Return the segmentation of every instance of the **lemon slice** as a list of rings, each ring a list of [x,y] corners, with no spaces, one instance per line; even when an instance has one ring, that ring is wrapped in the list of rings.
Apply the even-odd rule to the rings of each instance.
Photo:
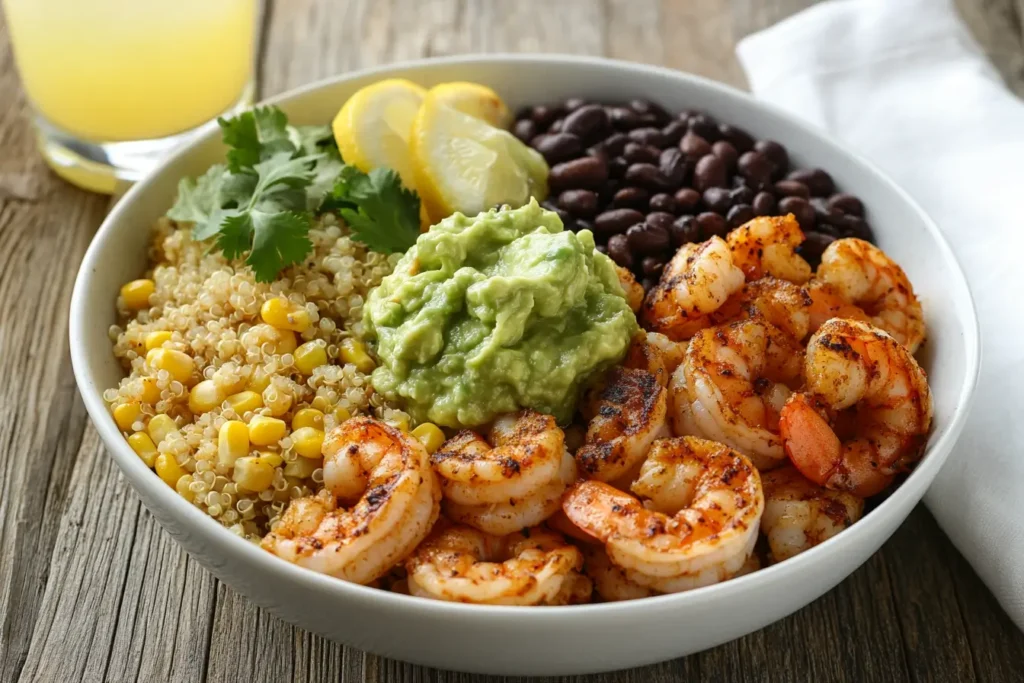
[[[432,220],[436,222],[457,211],[471,216],[505,203],[518,207],[528,202],[531,196],[540,201],[546,197],[548,168],[542,157],[508,132],[445,104],[432,92],[425,97],[413,126],[411,148],[416,170],[416,186]]]
[[[471,116],[483,120],[493,126],[500,128],[508,128],[512,121],[512,116],[507,106],[494,90],[480,84],[468,82],[451,82],[435,86],[429,92],[439,102]]]
[[[366,173],[376,167],[387,167],[395,170],[407,187],[415,189],[415,172],[409,150],[409,140],[414,120],[426,93],[425,88],[403,79],[389,79],[374,83],[359,90],[344,104],[332,123],[332,129],[343,159]]]

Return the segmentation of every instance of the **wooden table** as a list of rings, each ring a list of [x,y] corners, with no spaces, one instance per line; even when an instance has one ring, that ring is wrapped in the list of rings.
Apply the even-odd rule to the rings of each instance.
[[[4,25],[0,25],[0,311],[0,681],[211,681],[484,681],[478,677],[424,669],[348,649],[283,623],[216,581],[176,546],[147,513],[106,454],[76,392],[68,351],[67,313],[74,274],[88,242],[109,208],[110,199],[74,189],[49,173],[35,151]],[[265,14],[258,72],[263,96],[358,67],[424,56],[483,51],[554,51],[603,55],[687,69],[743,88],[744,80],[732,52],[736,39],[809,4],[810,0],[275,0]],[[1024,639],[924,508],[918,508],[884,548],[834,591],[794,615],[759,632],[704,653],[647,668],[586,679],[594,681],[1024,681]],[[964,0],[962,11],[993,59],[1019,93],[1024,87],[1020,0]]]

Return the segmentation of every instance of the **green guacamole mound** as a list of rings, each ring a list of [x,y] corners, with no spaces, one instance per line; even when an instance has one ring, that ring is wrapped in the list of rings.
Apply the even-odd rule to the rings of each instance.
[[[563,425],[571,420],[581,388],[595,374],[620,361],[638,327],[610,259],[596,250],[591,231],[567,232],[556,213],[544,210],[533,200],[523,208],[493,210],[471,217],[456,213],[422,234],[388,277],[368,297],[363,319],[382,364],[371,374],[374,388],[388,399],[399,401],[417,421],[430,421],[448,427],[476,426],[490,421],[498,415],[526,407],[552,415]]]

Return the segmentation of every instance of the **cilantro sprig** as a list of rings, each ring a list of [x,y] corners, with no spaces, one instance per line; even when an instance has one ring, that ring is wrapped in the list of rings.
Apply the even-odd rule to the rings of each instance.
[[[273,281],[282,269],[302,261],[313,249],[308,233],[316,217],[332,211],[348,223],[353,238],[373,250],[388,253],[406,251],[419,235],[419,197],[403,187],[399,176],[391,169],[377,168],[367,174],[343,162],[328,126],[290,126],[286,115],[275,107],[262,107],[219,122],[228,151],[225,164],[216,164],[200,177],[180,180],[177,200],[167,215],[175,221],[193,223],[192,236],[196,241],[213,240],[213,246],[231,260],[244,258],[259,282]]]

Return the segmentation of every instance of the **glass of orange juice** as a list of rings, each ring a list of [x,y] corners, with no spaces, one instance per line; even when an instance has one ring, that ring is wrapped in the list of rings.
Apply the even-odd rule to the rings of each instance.
[[[249,106],[253,92],[254,41],[259,0],[2,0],[16,61],[24,89],[35,110],[40,149],[50,166],[61,176],[84,188],[101,192],[114,192],[120,181],[136,181],[170,149],[183,141],[193,129],[214,117]]]

